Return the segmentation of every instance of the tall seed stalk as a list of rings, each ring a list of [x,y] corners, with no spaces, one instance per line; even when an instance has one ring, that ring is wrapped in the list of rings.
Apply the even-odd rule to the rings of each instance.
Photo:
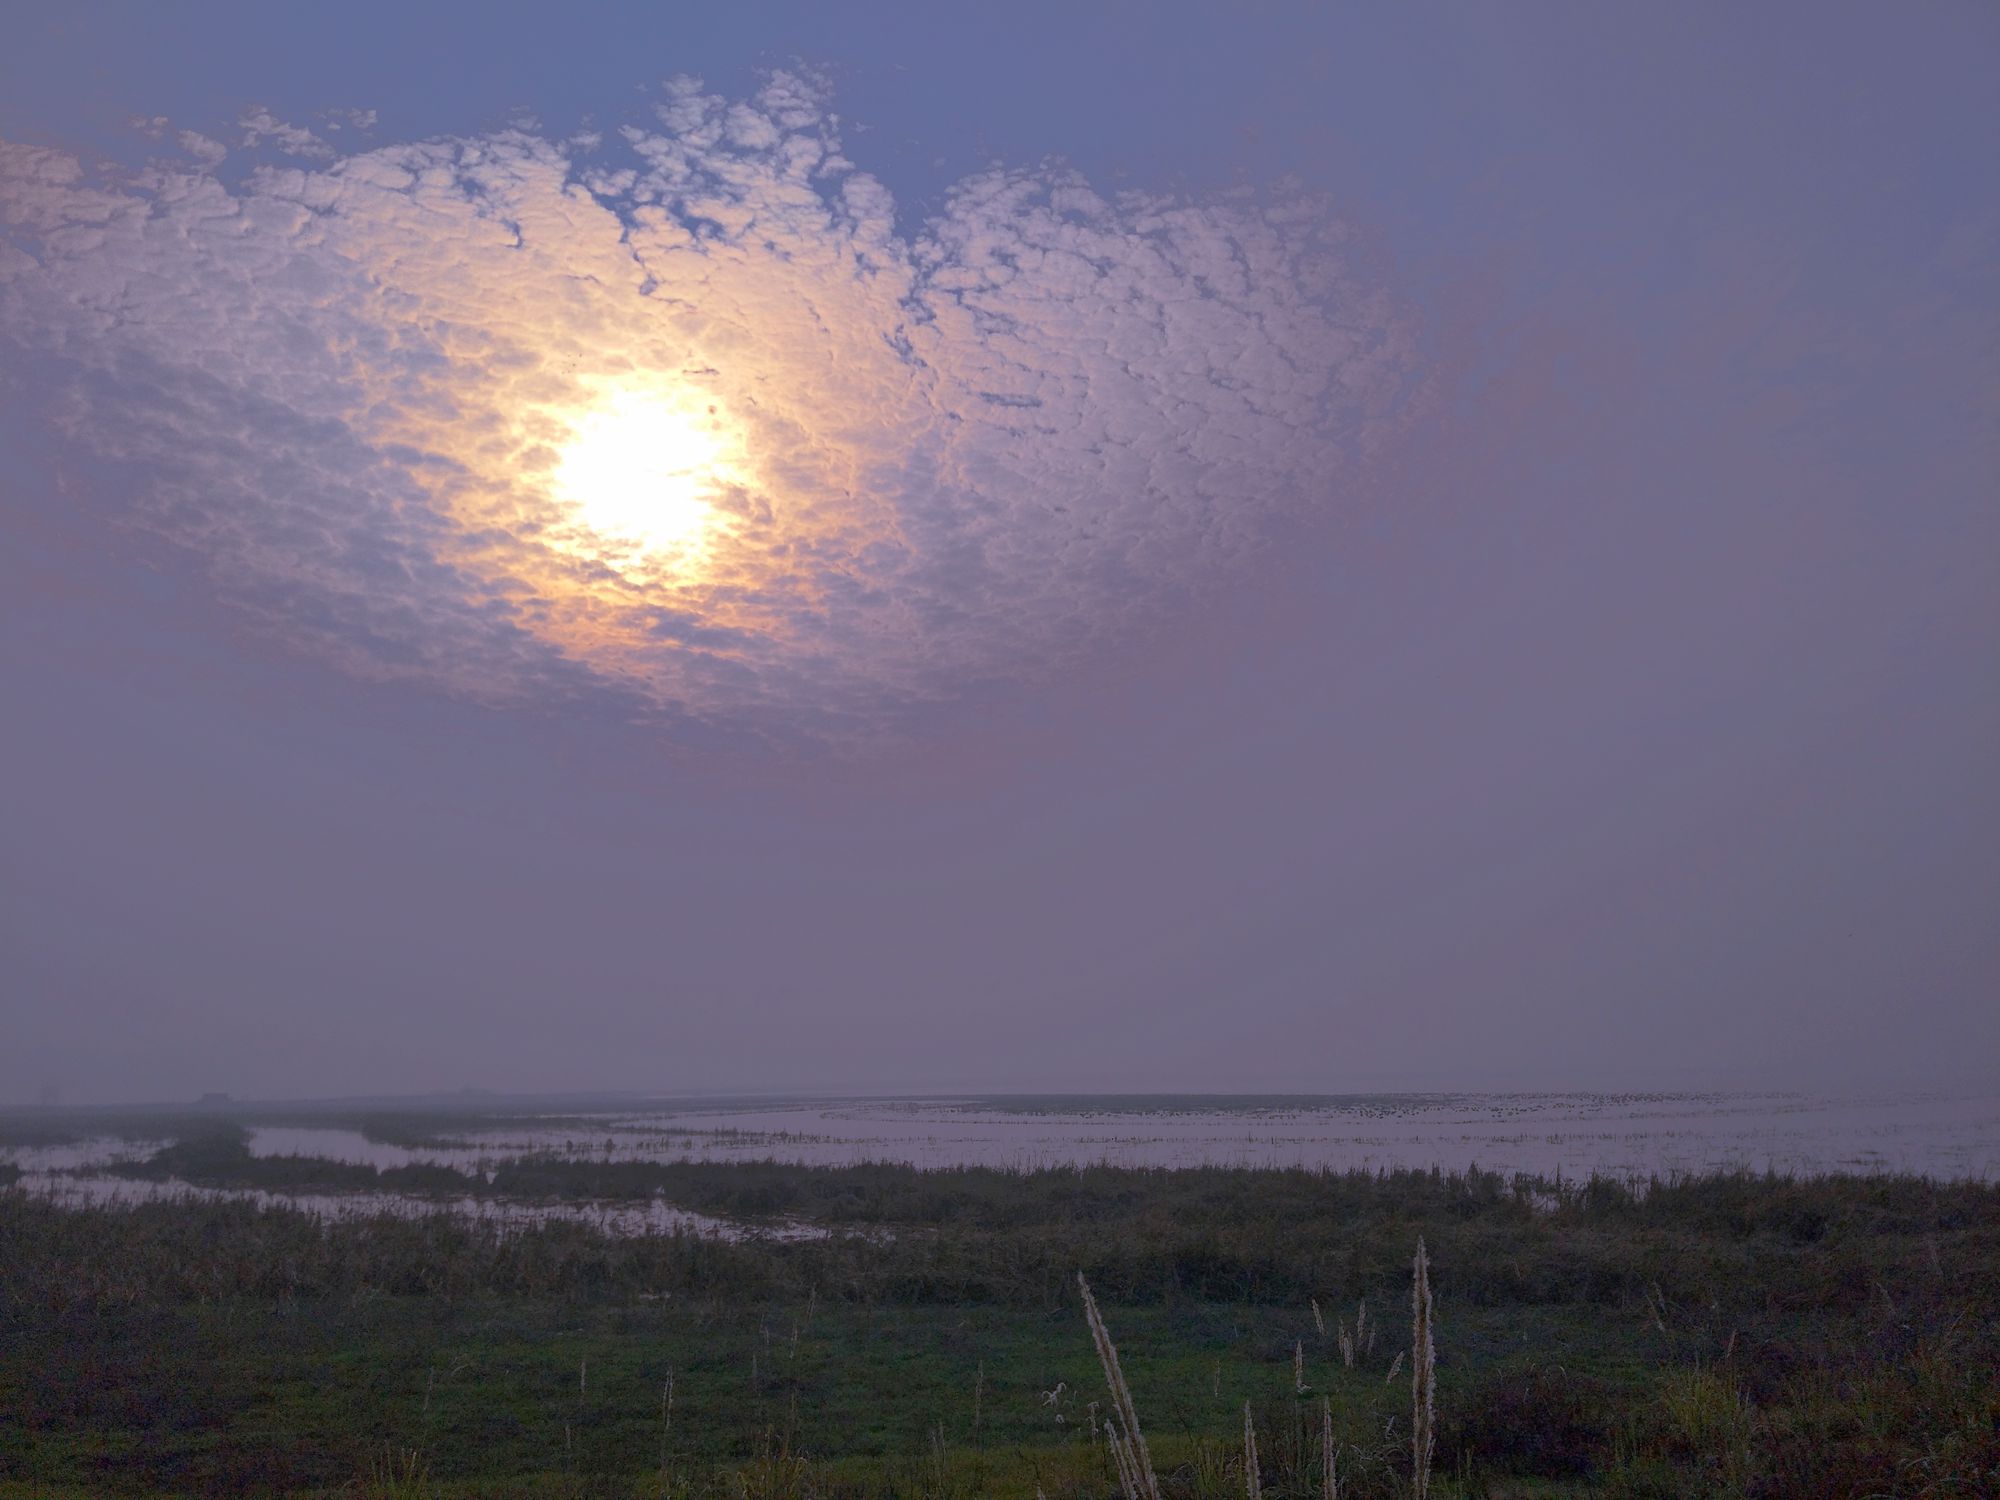
[[[1244,1404],[1245,1483],[1248,1500],[1261,1500],[1261,1480],[1251,1404],[1247,1399]]]
[[[1339,1500],[1339,1489],[1337,1469],[1337,1451],[1334,1440],[1330,1398],[1322,1398],[1323,1500]]]
[[[1161,1500],[1160,1488],[1116,1351],[1085,1278],[1080,1270],[1077,1277],[1087,1318],[1119,1421],[1124,1452],[1133,1470],[1133,1500]]]
[[[662,1410],[662,1425],[659,1454],[659,1462],[663,1492],[667,1481],[668,1471],[668,1453],[674,1381],[674,1373],[670,1370],[663,1385]]]
[[[1420,1236],[1413,1263],[1412,1398],[1413,1500],[1429,1500],[1430,1473],[1435,1447],[1434,1409],[1435,1383],[1434,1312],[1428,1274],[1428,1261],[1425,1243]]]
[[[1142,1500],[1136,1469],[1128,1444],[1119,1431],[1114,1417],[1108,1415],[1104,1424],[1104,1432],[1113,1460],[1122,1495],[1128,1500]]]

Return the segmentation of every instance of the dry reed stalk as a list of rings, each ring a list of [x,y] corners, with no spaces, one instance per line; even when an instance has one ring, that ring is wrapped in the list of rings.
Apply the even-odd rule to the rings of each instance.
[[[1349,1333],[1344,1321],[1339,1324],[1338,1342],[1344,1365],[1351,1369],[1355,1362],[1355,1344]]]
[[[659,1461],[663,1488],[667,1477],[667,1465],[673,1394],[674,1378],[673,1372],[669,1371],[663,1386],[662,1419],[662,1430],[660,1444]]]
[[[1311,1299],[1311,1310],[1318,1335],[1322,1338],[1327,1334],[1321,1310],[1316,1299]]]
[[[1085,1277],[1079,1270],[1077,1278],[1088,1321],[1122,1431],[1122,1438],[1135,1474],[1134,1500],[1161,1500],[1159,1485],[1116,1352]]]
[[[1303,1344],[1301,1340],[1295,1342],[1294,1357],[1294,1378],[1295,1394],[1303,1394],[1306,1389],[1303,1359]]]
[[[1323,1493],[1324,1500],[1339,1500],[1339,1488],[1337,1470],[1337,1450],[1334,1443],[1330,1398],[1323,1398],[1322,1409]]]
[[[1106,1441],[1112,1455],[1122,1495],[1128,1500],[1142,1500],[1135,1464],[1129,1446],[1118,1430],[1111,1418],[1107,1417],[1105,1424]]]
[[[1244,1404],[1244,1436],[1246,1489],[1248,1500],[1261,1500],[1261,1479],[1251,1407],[1247,1399]]]
[[[1385,1385],[1393,1383],[1404,1362],[1406,1351],[1398,1351],[1385,1377]]]
[[[1413,1500],[1427,1500],[1430,1492],[1430,1472],[1435,1450],[1435,1382],[1434,1311],[1428,1273],[1428,1259],[1424,1241],[1420,1236],[1413,1263],[1412,1404]]]
[[[1127,1493],[1131,1500],[1141,1500],[1144,1495],[1144,1483],[1138,1471],[1138,1454],[1132,1453],[1132,1439],[1121,1432],[1118,1436],[1118,1451],[1124,1462],[1124,1472],[1129,1489]]]
[[[1357,1322],[1355,1332],[1355,1343],[1358,1348],[1365,1347],[1367,1331],[1367,1313],[1365,1299],[1358,1304]]]

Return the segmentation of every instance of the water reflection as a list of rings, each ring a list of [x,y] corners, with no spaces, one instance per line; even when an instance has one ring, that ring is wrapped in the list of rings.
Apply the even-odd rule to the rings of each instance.
[[[432,1197],[377,1191],[342,1193],[279,1193],[259,1189],[202,1187],[176,1180],[131,1179],[94,1174],[40,1171],[23,1173],[19,1186],[29,1194],[64,1207],[132,1207],[152,1202],[221,1201],[249,1202],[264,1208],[287,1208],[332,1221],[387,1216],[415,1219],[444,1215],[507,1230],[576,1223],[616,1237],[687,1234],[731,1240],[758,1238],[793,1240],[827,1237],[826,1228],[795,1223],[748,1225],[679,1208],[659,1199],[611,1202],[541,1202],[469,1197]]]

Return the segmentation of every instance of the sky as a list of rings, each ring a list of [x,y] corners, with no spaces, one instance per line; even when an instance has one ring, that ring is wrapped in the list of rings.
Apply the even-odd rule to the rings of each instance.
[[[0,1103],[488,1090],[734,1091],[1583,1089],[1992,1084],[2000,1051],[2000,573],[2000,21],[1989,7],[953,7],[135,6],[91,1],[17,19],[0,66]]]

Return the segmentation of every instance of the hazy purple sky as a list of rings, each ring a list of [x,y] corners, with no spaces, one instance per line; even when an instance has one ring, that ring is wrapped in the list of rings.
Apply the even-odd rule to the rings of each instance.
[[[0,88],[0,1102],[438,1089],[1195,1089],[1713,1085],[1994,1076],[2000,1043],[2000,21],[1989,7],[1129,9],[622,9],[72,5],[12,22]],[[642,521],[606,480],[635,436],[647,458]]]

